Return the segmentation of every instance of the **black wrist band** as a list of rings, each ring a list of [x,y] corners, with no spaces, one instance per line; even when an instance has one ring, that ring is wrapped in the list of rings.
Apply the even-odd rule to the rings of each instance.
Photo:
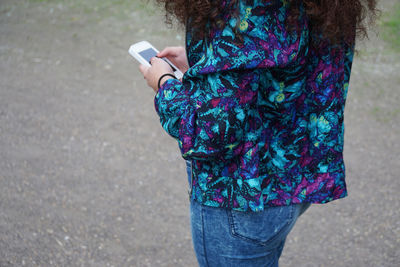
[[[165,76],[169,76],[175,79],[177,78],[172,74],[170,73],[166,73],[162,75],[161,75],[158,81],[158,89],[160,89],[160,85],[162,78],[167,77]]]

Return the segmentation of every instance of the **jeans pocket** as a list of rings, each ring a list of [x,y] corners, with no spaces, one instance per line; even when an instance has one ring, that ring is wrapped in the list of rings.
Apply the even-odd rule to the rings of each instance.
[[[188,190],[189,196],[191,196],[192,190],[192,181],[193,175],[192,166],[192,162],[188,160],[186,160],[186,167],[188,182]]]
[[[261,212],[243,212],[231,210],[228,210],[228,217],[230,224],[230,231],[233,236],[260,245],[273,248],[279,245],[286,237],[292,228],[297,218],[295,205],[290,205],[288,206],[270,207]]]

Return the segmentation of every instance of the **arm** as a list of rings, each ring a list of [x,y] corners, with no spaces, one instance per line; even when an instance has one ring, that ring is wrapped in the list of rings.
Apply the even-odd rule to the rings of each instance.
[[[177,139],[184,158],[202,159],[217,158],[230,158],[240,153],[242,139],[244,134],[246,121],[251,104],[254,104],[259,76],[257,71],[245,71],[241,72],[214,73],[182,83],[177,80],[169,80],[165,83],[157,94],[155,100],[155,106],[163,128],[173,137]],[[193,91],[194,95],[187,92]]]
[[[234,30],[237,21],[233,18],[228,21],[224,29],[211,32],[212,39],[208,44],[203,46],[203,54],[200,60],[187,71],[182,82],[175,80],[168,80],[157,94],[155,100],[156,109],[163,127],[172,136],[177,139],[184,158],[200,159],[207,160],[212,158],[221,160],[228,159],[241,153],[243,145],[242,141],[248,127],[247,120],[249,113],[254,112],[258,90],[268,90],[264,88],[259,88],[261,74],[271,68],[281,68],[300,60],[300,55],[304,52],[302,48],[308,33],[305,29],[291,34],[286,32],[285,21],[285,9],[278,5],[274,6],[262,1],[251,7],[241,6],[241,26],[239,32]],[[302,16],[299,20],[305,20]]]

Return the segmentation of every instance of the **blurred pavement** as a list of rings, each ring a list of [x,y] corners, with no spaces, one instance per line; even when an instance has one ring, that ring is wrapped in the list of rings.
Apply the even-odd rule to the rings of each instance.
[[[148,40],[160,49],[167,45],[181,45],[184,41],[184,33],[164,27],[162,14],[140,1],[73,0],[69,1],[0,0],[0,266],[196,266],[190,235],[187,188],[184,165],[176,143],[162,130],[153,106],[153,93],[139,74],[137,62],[126,52],[132,43],[142,40]],[[367,45],[359,45],[360,52],[354,63],[346,111],[345,155],[349,197],[326,205],[313,205],[299,221],[290,235],[280,263],[285,266],[400,266],[400,182],[399,178],[400,100],[400,54],[388,49],[387,45],[373,35]],[[386,0],[381,3],[385,10],[390,8],[396,0]]]

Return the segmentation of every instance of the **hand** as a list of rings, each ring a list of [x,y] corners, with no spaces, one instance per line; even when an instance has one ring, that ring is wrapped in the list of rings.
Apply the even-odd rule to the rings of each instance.
[[[161,58],[165,57],[173,63],[178,69],[184,73],[188,70],[189,66],[188,64],[186,52],[184,47],[167,47],[157,54],[157,56]]]
[[[155,57],[150,60],[151,64],[151,66],[149,67],[144,65],[140,65],[139,67],[140,71],[143,75],[146,80],[148,85],[156,92],[158,91],[158,81],[159,79],[163,74],[170,73],[174,75],[173,71],[169,64],[167,63],[163,60]],[[167,76],[165,77],[164,77],[160,83],[160,86],[167,80],[171,78],[172,77]]]

